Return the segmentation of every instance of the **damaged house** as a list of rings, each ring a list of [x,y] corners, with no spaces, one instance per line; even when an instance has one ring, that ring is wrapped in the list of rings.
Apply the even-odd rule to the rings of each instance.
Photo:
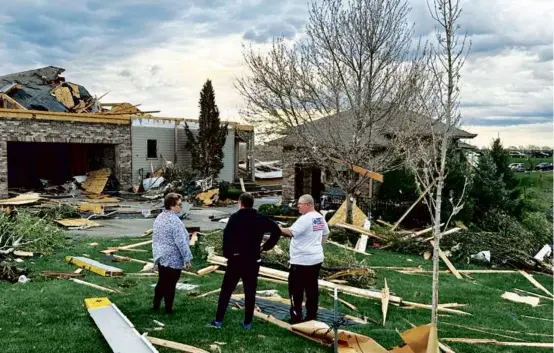
[[[308,129],[308,131],[339,131],[336,137],[347,141],[353,134],[351,129],[354,124],[348,121],[352,117],[347,112],[337,115],[332,115],[295,127],[285,136],[269,142],[268,146],[279,147],[282,151],[282,194],[283,200],[293,200],[306,193],[311,194],[315,200],[319,200],[323,192],[328,188],[334,195],[338,189],[330,186],[333,182],[325,176],[330,175],[324,166],[317,166],[305,158],[300,159],[302,149],[312,148],[303,144],[301,129]],[[389,120],[387,127],[381,130],[381,135],[373,137],[376,145],[386,146],[391,143],[396,130],[401,128],[403,118]],[[478,135],[456,128],[453,135],[460,149],[470,145],[463,142],[464,139],[472,139]],[[331,137],[322,134],[321,144],[327,143],[332,144]],[[361,195],[370,195],[369,189],[363,191]],[[359,166],[366,169],[366,166]]]
[[[38,189],[46,184],[59,185],[92,171],[106,168],[110,169],[119,189],[127,190],[140,183],[142,174],[161,167],[165,161],[171,161],[185,168],[190,167],[190,156],[185,149],[184,119],[174,118],[157,118],[140,111],[137,106],[127,103],[102,104],[97,97],[91,95],[83,86],[65,81],[61,75],[65,69],[50,66],[43,68],[0,76],[0,197],[8,197],[8,189]],[[238,160],[238,145],[246,145],[249,152],[248,167],[249,172],[242,176],[247,180],[254,181],[254,174],[249,162],[253,159],[254,132],[252,127],[231,123],[225,147],[225,166],[221,173],[221,180],[237,182],[239,177]],[[194,129],[195,120],[190,119],[188,124]]]

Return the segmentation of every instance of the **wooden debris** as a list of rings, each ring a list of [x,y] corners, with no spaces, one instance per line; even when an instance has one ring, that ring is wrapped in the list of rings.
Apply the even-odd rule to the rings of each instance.
[[[74,272],[75,274],[79,274],[84,270],[82,268],[79,268],[75,270]]]
[[[85,181],[82,185],[83,189],[87,192],[93,194],[101,194],[105,187],[111,174],[111,170],[108,168],[98,170],[89,172]]]
[[[195,232],[191,234],[189,244],[190,247],[194,246],[198,240],[198,236],[196,232]]]
[[[100,196],[94,195],[90,195],[86,198],[88,198],[88,203],[99,204],[113,204],[120,203],[119,199],[114,197]]]
[[[554,301],[554,298],[550,297],[549,297],[532,292],[519,289],[515,288],[514,291],[529,294],[535,296],[539,298],[550,300]]]
[[[84,285],[101,290],[111,293],[120,293],[120,291],[104,287],[91,283],[87,282],[74,278],[70,278],[68,279],[76,283]]]
[[[221,290],[221,288],[220,288],[210,291],[207,292],[196,296],[196,298],[200,298],[205,297],[212,294],[219,293]],[[240,281],[239,283],[241,283]],[[238,287],[238,284],[237,285]]]
[[[325,278],[328,282],[329,281],[342,277],[346,276],[365,275],[367,274],[371,271],[367,268],[358,268],[354,269],[350,269],[339,271]]]
[[[102,225],[100,223],[86,219],[82,218],[78,218],[74,219],[68,219],[56,220],[54,221],[66,227],[101,227]]]
[[[7,199],[0,200],[0,205],[22,205],[35,203],[42,199],[38,193],[25,193],[15,197]]]
[[[554,320],[552,319],[546,318],[532,317],[534,316],[521,315],[521,317],[532,319],[539,320],[554,322]]]
[[[152,321],[157,325],[161,327],[165,327],[165,325],[159,321],[155,320]]]
[[[464,279],[463,278],[461,275],[453,265],[441,249],[439,247],[438,252],[439,252],[439,256],[441,259],[446,265],[452,274],[454,274],[456,278],[460,279]],[[433,247],[434,245],[434,241],[431,240],[430,242]]]
[[[318,280],[320,288],[331,289],[337,288],[340,292],[352,295],[381,300],[381,292],[367,289],[363,289],[354,287],[337,284],[323,280]],[[262,266],[260,268],[260,275],[281,280],[282,281],[288,281],[288,272],[273,269]],[[227,258],[213,255],[208,257],[208,262],[214,264],[225,266],[227,262]],[[403,301],[401,297],[391,295],[389,299],[392,303],[400,303]]]
[[[258,318],[276,325],[287,330],[291,332],[294,332],[299,335],[307,339],[318,343],[323,345],[330,346],[330,345],[331,344],[322,342],[322,341],[308,335],[303,334],[302,332],[294,331],[289,323],[279,320],[274,317],[270,315],[265,314],[259,311],[255,310],[254,312],[254,316]]]
[[[19,250],[16,250],[12,253],[16,256],[23,257],[33,257],[34,255],[34,253],[32,252],[23,251]]]
[[[83,203],[79,205],[79,212],[91,212],[91,213],[103,215],[104,214],[104,210],[103,206],[99,204],[87,203]]]
[[[551,297],[554,297],[554,294],[547,289],[534,278],[533,276],[522,270],[519,270],[521,271],[517,271],[521,274],[526,278],[537,288],[541,290],[547,294]]]
[[[472,331],[493,335],[504,338],[512,339],[520,341],[524,341],[523,340],[512,336],[508,336],[491,332],[475,327],[454,324],[443,322],[440,324],[444,325],[456,327],[466,329]]]
[[[331,226],[337,225],[339,223],[346,223],[346,200],[342,204],[330,220],[329,219],[328,225]],[[352,225],[362,228],[364,224],[367,217],[361,210],[357,205],[353,204],[353,214]]]
[[[212,189],[205,192],[197,194],[195,198],[201,201],[202,201],[205,206],[210,206],[214,203],[212,199],[218,194],[219,190],[217,189]]]
[[[473,344],[491,344],[504,346],[525,347],[550,348],[554,348],[554,343],[525,342],[506,342],[498,341],[494,339],[486,339],[464,338],[442,338],[441,340],[448,342],[453,342]]]
[[[383,181],[383,174],[371,171],[351,163],[348,163],[337,158],[331,157],[329,157],[329,159],[336,163],[341,164],[346,164],[348,168],[359,174],[363,175],[363,176],[377,181],[382,183]]]
[[[382,313],[383,315],[383,326],[385,326],[388,308],[390,293],[387,283],[386,277],[384,280],[385,282],[384,288],[382,289],[381,294]]]
[[[354,311],[358,311],[357,307],[350,303],[340,298],[338,298],[338,301],[350,309]],[[334,296],[330,294],[330,296],[334,298]]]
[[[374,233],[361,227],[359,227],[354,225],[343,223],[336,223],[335,225],[342,228],[347,229],[358,232],[358,233],[382,240],[387,240],[387,238],[385,237]]]
[[[369,256],[372,255],[364,252],[361,252],[355,249],[339,243],[329,240],[326,242],[328,243],[338,247],[363,255]]]
[[[145,337],[154,345],[172,349],[183,352],[192,353],[211,353],[199,348],[180,343],[157,338],[149,336]]]
[[[516,293],[510,292],[504,292],[501,296],[502,298],[515,302],[528,304],[534,307],[535,307],[539,304],[540,300],[540,298],[532,296],[521,296]]]
[[[461,228],[455,227],[457,228],[453,228],[442,233],[441,232],[441,240],[444,236],[452,234],[457,232],[461,230]],[[434,236],[432,236],[422,240],[424,242],[430,241],[434,239]]]
[[[65,259],[68,263],[76,265],[87,270],[105,277],[119,276],[123,276],[124,274],[123,270],[119,268],[103,264],[95,260],[89,259],[84,257],[80,257],[66,256]]]
[[[408,209],[395,223],[390,230],[394,231],[404,219],[412,210],[425,196],[434,185],[436,181],[434,181],[429,185],[427,189],[422,192],[418,198]]]
[[[418,303],[407,301],[402,301],[402,304],[410,307],[422,309],[427,309],[431,311],[432,307],[431,305]],[[441,312],[445,312],[450,313],[462,315],[471,315],[473,314],[469,313],[459,310],[438,306],[437,310]]]
[[[41,271],[41,276],[46,277],[59,278],[66,279],[70,278],[83,277],[83,274],[75,272],[68,272],[48,271],[43,271],[42,273]]]
[[[217,265],[212,265],[214,266],[209,266],[205,268],[198,270],[197,273],[199,276],[203,276],[204,275],[215,271],[218,270],[219,266]]]

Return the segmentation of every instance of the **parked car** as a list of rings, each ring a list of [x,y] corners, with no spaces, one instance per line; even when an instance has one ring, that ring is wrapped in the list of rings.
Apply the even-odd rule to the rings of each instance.
[[[519,151],[509,151],[509,155],[513,157],[525,157],[525,154]]]
[[[516,172],[524,172],[526,170],[525,167],[524,163],[511,163],[509,166],[510,169]]]
[[[549,170],[553,170],[553,165],[552,163],[542,162],[535,167],[535,170],[545,171]]]

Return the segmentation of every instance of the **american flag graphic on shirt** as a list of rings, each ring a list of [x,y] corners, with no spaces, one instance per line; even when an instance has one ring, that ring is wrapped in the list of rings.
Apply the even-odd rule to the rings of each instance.
[[[315,231],[322,231],[324,228],[324,219],[321,217],[316,218],[312,219],[312,230]]]

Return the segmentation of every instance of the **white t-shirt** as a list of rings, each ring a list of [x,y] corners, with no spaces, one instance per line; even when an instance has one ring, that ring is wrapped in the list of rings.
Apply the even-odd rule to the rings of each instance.
[[[290,229],[293,236],[290,245],[290,264],[309,266],[322,263],[324,259],[322,240],[323,235],[329,234],[329,229],[324,217],[319,213],[314,210],[303,215],[292,225]]]

